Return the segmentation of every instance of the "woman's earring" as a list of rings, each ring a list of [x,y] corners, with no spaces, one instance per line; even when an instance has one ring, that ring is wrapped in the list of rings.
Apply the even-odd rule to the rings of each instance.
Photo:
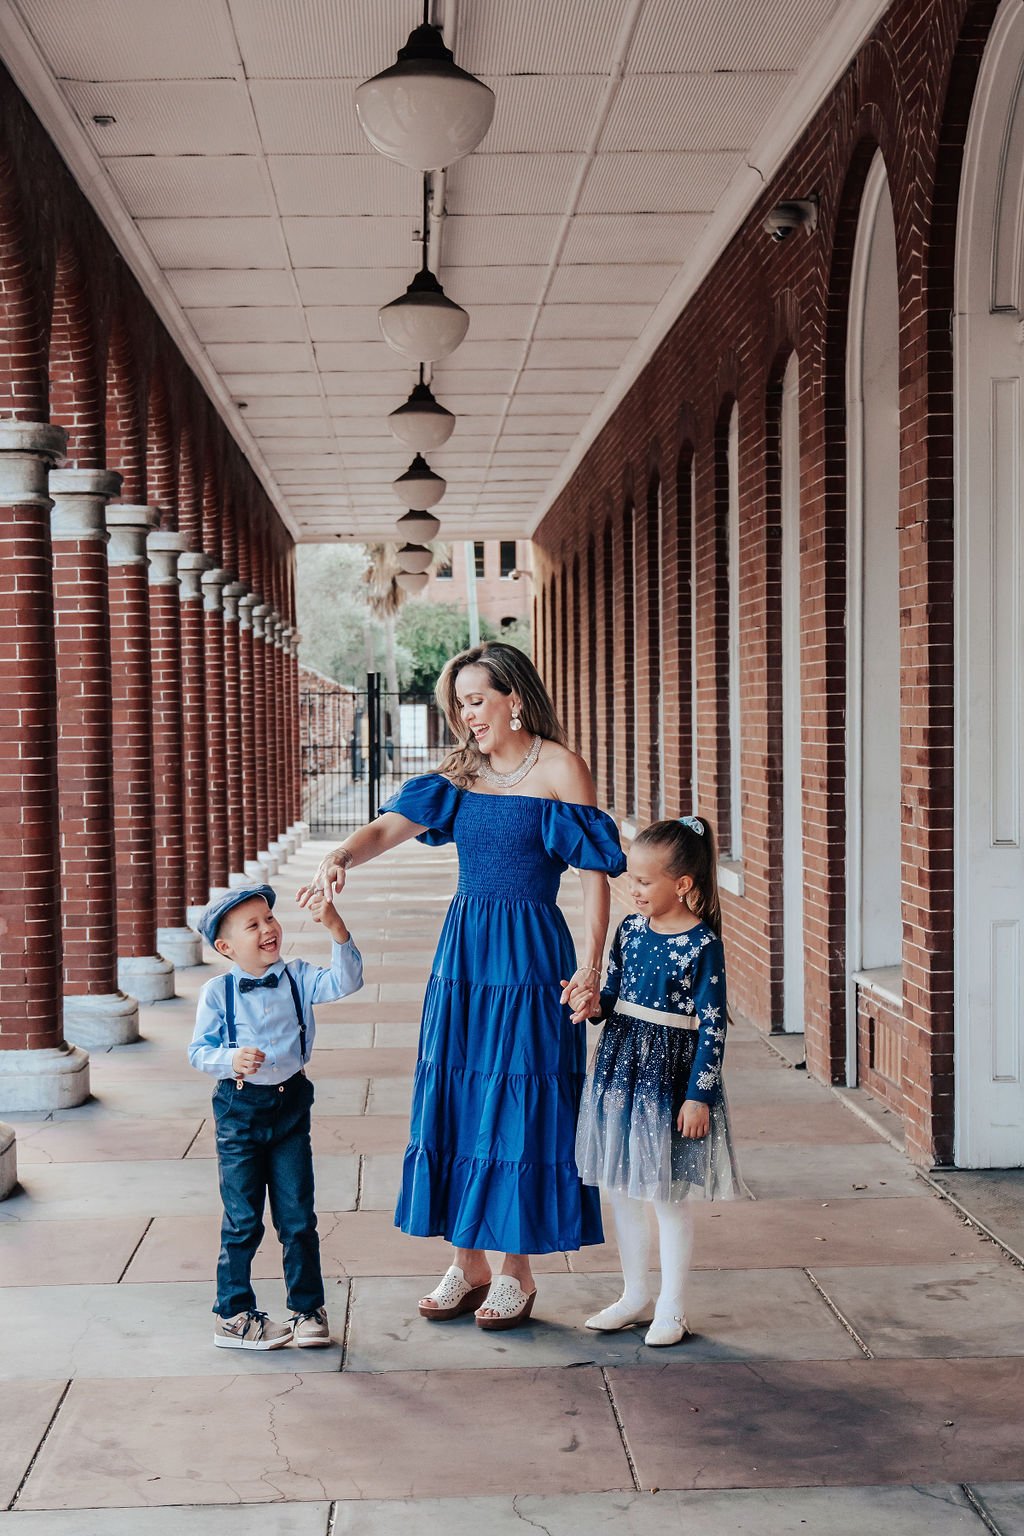
[[[522,729],[522,723],[519,717],[519,707],[514,707],[512,713],[510,724],[510,729],[516,732]]]

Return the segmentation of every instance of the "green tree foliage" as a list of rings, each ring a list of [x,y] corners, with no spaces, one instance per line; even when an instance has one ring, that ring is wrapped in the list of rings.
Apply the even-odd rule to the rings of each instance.
[[[302,545],[297,550],[297,595],[302,663],[347,684],[363,686],[370,656],[377,671],[385,671],[385,638],[382,622],[372,614],[365,574],[368,562],[364,546],[342,545]],[[413,692],[431,692],[446,660],[469,645],[468,617],[464,609],[453,604],[429,603],[417,598],[403,603],[395,618],[397,664],[400,688]],[[499,639],[531,653],[530,620],[525,619],[498,631],[485,620],[481,622],[481,639]]]

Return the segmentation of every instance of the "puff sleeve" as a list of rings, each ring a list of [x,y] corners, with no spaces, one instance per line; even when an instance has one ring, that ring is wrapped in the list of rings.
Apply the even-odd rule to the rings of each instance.
[[[416,839],[430,846],[439,846],[453,842],[454,836],[454,820],[463,792],[441,774],[430,773],[411,777],[379,808],[378,815],[392,811],[425,828]]]
[[[613,877],[622,873],[626,863],[615,823],[607,813],[597,808],[549,800],[544,807],[542,833],[545,848],[549,854],[560,859],[568,866],[580,869],[601,871]]]

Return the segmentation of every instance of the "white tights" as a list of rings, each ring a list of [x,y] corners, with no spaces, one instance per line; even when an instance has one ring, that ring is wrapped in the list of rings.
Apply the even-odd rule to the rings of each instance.
[[[649,1267],[650,1234],[648,1206],[653,1205],[658,1223],[661,1285],[655,1308],[655,1321],[667,1321],[684,1318],[687,1282],[693,1249],[693,1216],[689,1201],[670,1202],[637,1200],[617,1191],[607,1191],[612,1209],[624,1280],[622,1304],[632,1310],[639,1310],[648,1303],[652,1295]]]

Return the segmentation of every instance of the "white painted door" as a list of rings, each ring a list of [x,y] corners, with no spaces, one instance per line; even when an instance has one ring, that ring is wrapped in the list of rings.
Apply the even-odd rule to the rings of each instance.
[[[1006,1167],[1024,1164],[1024,829],[1021,822],[1024,799],[1024,538],[1021,477],[1024,434],[1024,276],[1019,234],[1024,206],[1024,6],[1006,0],[987,48],[969,133],[959,218],[955,334],[957,375],[956,556],[956,796],[955,929],[956,1161],[964,1167]]]

